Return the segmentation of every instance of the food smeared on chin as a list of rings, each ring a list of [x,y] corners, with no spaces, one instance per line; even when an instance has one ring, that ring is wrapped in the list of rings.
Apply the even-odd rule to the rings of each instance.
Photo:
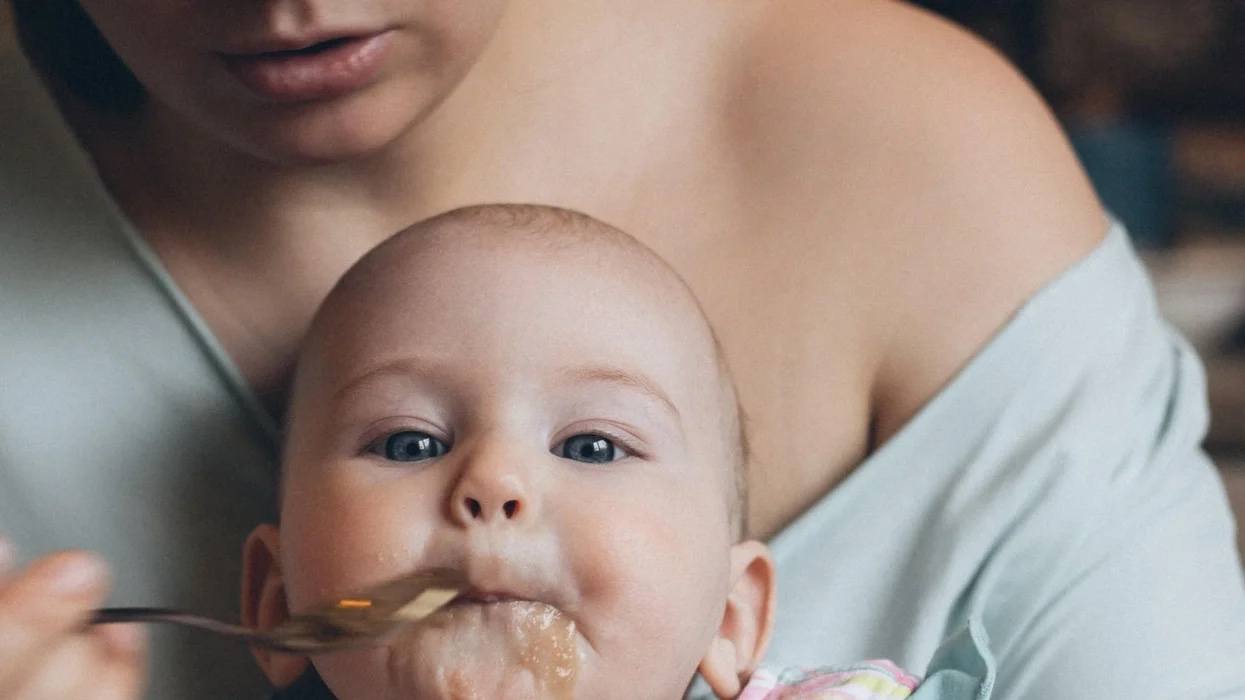
[[[439,611],[392,643],[391,670],[398,675],[394,680],[397,687],[415,697],[524,699],[547,698],[554,700],[571,700],[579,673],[581,657],[574,621],[555,607],[542,602],[511,599],[488,599],[465,597]]]
[[[559,697],[568,697],[579,671],[579,651],[575,642],[575,623],[555,608],[537,602],[516,603],[520,609],[520,623],[516,640],[520,653],[520,663],[531,671],[541,681],[542,689],[554,693]]]

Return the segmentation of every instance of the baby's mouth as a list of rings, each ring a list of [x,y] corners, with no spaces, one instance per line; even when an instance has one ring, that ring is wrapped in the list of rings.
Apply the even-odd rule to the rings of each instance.
[[[484,605],[521,602],[540,603],[541,601],[529,599],[519,595],[507,592],[485,591],[470,589],[459,594],[448,603],[447,607],[471,605]]]
[[[391,641],[389,646],[391,686],[401,691],[401,697],[440,698],[480,697],[513,699],[528,698],[571,699],[582,659],[575,622],[555,606],[497,590],[467,590],[422,623]]]

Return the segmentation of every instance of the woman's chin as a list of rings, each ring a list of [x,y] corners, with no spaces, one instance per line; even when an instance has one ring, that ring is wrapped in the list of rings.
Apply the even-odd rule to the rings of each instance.
[[[572,699],[583,659],[574,622],[555,608],[541,603],[526,601],[455,604],[391,640],[385,649],[388,656],[385,697],[457,700],[495,698],[499,700]]]
[[[255,124],[245,132],[232,132],[222,136],[233,142],[234,147],[255,159],[281,167],[317,166],[339,164],[362,160],[381,154],[395,146],[417,120],[416,115],[406,120],[396,119],[397,115],[383,112],[356,116],[344,109],[342,117],[331,114],[294,114],[283,120],[273,120],[268,124]]]
[[[190,127],[208,141],[251,160],[281,168],[338,164],[366,159],[399,147],[402,141],[436,104],[432,95],[420,93],[420,84],[396,86],[385,84],[337,99],[278,105],[223,99],[214,103],[155,105],[160,113],[172,115],[172,134],[179,128]]]

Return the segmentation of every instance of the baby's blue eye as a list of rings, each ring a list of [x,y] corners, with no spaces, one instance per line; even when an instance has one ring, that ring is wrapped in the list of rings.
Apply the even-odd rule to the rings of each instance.
[[[626,456],[626,452],[620,448],[616,447],[611,440],[596,434],[579,434],[569,438],[562,443],[559,456],[577,461],[591,463],[608,463]]]
[[[423,432],[417,431],[401,431],[388,436],[374,451],[380,452],[387,460],[407,462],[421,461],[441,456],[448,451],[448,446],[442,441]]]

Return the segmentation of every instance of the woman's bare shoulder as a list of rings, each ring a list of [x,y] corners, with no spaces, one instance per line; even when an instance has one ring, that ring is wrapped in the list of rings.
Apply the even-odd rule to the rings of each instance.
[[[755,192],[775,204],[775,215],[808,223],[796,227],[810,251],[806,264],[817,265],[819,256],[854,255],[868,287],[872,317],[865,321],[877,339],[876,418],[882,438],[897,429],[961,367],[1033,292],[1094,247],[1106,230],[1105,216],[1053,117],[1036,93],[1002,57],[972,35],[909,5],[881,0],[796,0],[769,5],[749,19],[732,90],[731,133],[740,135],[740,153]]]
[[[897,211],[895,219],[921,213],[911,228],[887,226],[901,234],[957,221],[963,231],[934,240],[941,248],[984,228],[1014,244],[1029,231],[1045,231],[1038,238],[1047,246],[1063,241],[1074,255],[1089,249],[1106,229],[1098,204],[1053,115],[1028,83],[995,51],[967,32],[916,8],[887,0],[791,0],[771,5],[752,19],[732,74],[729,114],[742,156],[777,185],[791,185],[772,177],[784,173],[815,197],[821,183],[832,193],[844,185],[855,191],[858,207]],[[885,216],[879,223],[896,224]]]

